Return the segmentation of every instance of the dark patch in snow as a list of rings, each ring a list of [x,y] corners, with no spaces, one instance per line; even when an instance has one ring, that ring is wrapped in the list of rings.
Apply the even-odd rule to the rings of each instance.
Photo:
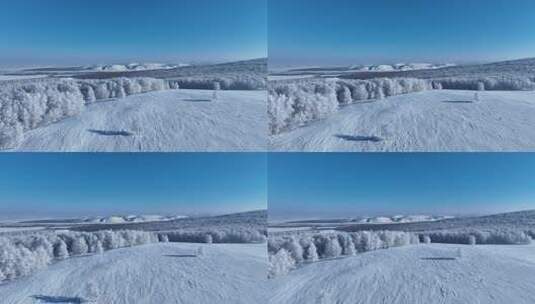
[[[30,296],[35,299],[40,301],[42,303],[71,303],[73,304],[88,303],[88,301],[80,297],[74,297],[56,296],[36,295]]]
[[[183,101],[192,102],[210,102],[213,100],[207,99],[182,99]]]
[[[364,141],[379,142],[383,140],[383,139],[377,136],[366,136],[352,135],[336,134],[335,137],[348,141]]]
[[[423,257],[419,259],[424,260],[435,260],[439,261],[444,260],[456,260],[456,258],[454,257]]]
[[[134,134],[130,132],[126,131],[125,131],[103,130],[89,129],[86,131],[100,135],[109,136],[133,136]]]
[[[473,101],[465,100],[445,100],[441,102],[448,103],[474,103]]]
[[[191,254],[168,254],[170,255],[163,255],[166,257],[183,258],[186,257],[197,257],[197,255]]]

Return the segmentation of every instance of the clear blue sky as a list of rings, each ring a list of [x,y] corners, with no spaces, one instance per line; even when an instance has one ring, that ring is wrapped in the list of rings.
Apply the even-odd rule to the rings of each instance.
[[[461,62],[488,61],[526,57],[535,57],[535,0],[450,0],[444,1],[418,0],[268,0],[269,57],[271,66],[294,65],[367,64],[406,62]]]
[[[267,0],[159,0],[155,1],[141,0],[17,0],[0,2],[0,66],[52,64],[76,64],[143,61],[201,62],[267,57]]]
[[[422,214],[448,215],[475,214],[486,214],[505,211],[535,209],[535,154],[515,153],[419,153],[313,153],[309,154],[297,153],[273,154],[269,156],[268,191],[269,215],[274,218],[325,217],[337,216],[344,217],[367,215]]]
[[[266,209],[266,155],[261,153],[170,153],[166,154],[152,153],[143,154],[101,153],[58,153],[54,154],[38,153],[1,153],[0,158],[0,217],[51,216],[129,214],[210,214],[259,209]]]

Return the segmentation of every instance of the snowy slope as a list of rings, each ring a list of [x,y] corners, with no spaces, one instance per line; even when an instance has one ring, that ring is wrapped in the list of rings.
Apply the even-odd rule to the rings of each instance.
[[[373,304],[380,303],[402,304],[467,303],[503,304],[508,303],[522,304],[535,303],[535,245],[478,245],[474,246],[460,245],[434,245],[417,245],[374,251],[347,258],[313,263],[293,271],[289,275],[270,280],[271,298],[272,303],[296,304],[301,303]],[[461,248],[461,258],[458,257],[457,248]]]
[[[57,123],[25,133],[25,138],[16,151],[246,151],[266,149],[267,135],[266,91],[220,91],[218,101],[212,101],[212,91],[202,90],[169,90],[129,96],[123,99],[97,103],[89,106],[78,116],[65,119]]]
[[[248,244],[216,245],[177,243],[160,243],[150,245],[112,250],[99,255],[71,258],[57,263],[29,277],[5,284],[0,286],[0,293],[4,304],[45,303],[79,303],[89,298],[88,291],[90,285],[96,286],[99,297],[92,303],[112,303],[116,304],[127,303],[146,304],[159,303],[185,303],[189,304],[202,303],[266,303],[266,294],[263,287],[267,269],[266,244]],[[201,245],[204,251],[202,256],[191,257]],[[40,302],[35,297],[49,300]]]
[[[343,108],[337,113],[324,120],[313,123],[305,127],[271,137],[271,149],[278,151],[531,151],[535,150],[535,91],[491,91],[479,92],[480,102],[469,103],[474,100],[474,91],[435,90],[390,97],[379,101],[352,105]]]

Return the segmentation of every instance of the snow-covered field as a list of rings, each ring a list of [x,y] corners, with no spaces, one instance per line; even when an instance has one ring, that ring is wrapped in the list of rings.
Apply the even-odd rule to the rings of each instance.
[[[535,91],[492,91],[478,92],[480,101],[474,101],[474,91],[452,90],[434,90],[389,97],[378,101],[349,105],[323,120],[313,122],[306,126],[270,137],[270,149],[276,151],[531,151],[535,149]]]
[[[122,99],[100,102],[90,105],[79,115],[65,119],[53,124],[26,132],[22,142],[12,151],[253,151],[266,149],[267,137],[266,91],[219,91],[217,100],[213,100],[213,92],[208,90],[181,90],[160,91],[128,96]]]
[[[17,80],[31,79],[42,78],[47,77],[47,75],[0,75],[0,81]]]
[[[138,304],[167,303],[245,303],[267,303],[265,285],[267,266],[266,244],[201,244],[179,243],[157,243],[141,246],[111,250],[99,255],[78,256],[58,262],[30,276],[0,286],[1,302],[6,304],[41,303],[81,303],[92,299],[91,303],[134,303]],[[197,253],[202,246],[202,254]]]
[[[535,302],[535,245],[462,245],[433,244],[429,245],[412,245],[363,253],[355,256],[312,263],[291,272],[286,276],[276,278],[269,281],[271,303],[315,303],[322,304],[333,303],[342,304],[346,303],[357,304],[395,303],[400,304],[471,303],[499,304],[510,303],[526,304]]]

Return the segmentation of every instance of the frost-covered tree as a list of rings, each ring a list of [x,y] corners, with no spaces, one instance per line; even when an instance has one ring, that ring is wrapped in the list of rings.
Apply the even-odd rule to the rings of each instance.
[[[288,274],[290,270],[295,269],[295,262],[287,250],[281,249],[275,254],[270,256],[269,258],[268,277],[271,278]]]
[[[84,237],[76,237],[72,242],[72,255],[80,255],[88,253],[89,249],[85,239]]]
[[[325,249],[323,253],[323,256],[327,258],[331,258],[340,256],[342,252],[342,249],[339,243],[337,238],[333,237],[328,237],[325,244]]]
[[[429,244],[431,243],[431,239],[429,235],[424,235],[423,238],[423,243],[425,244]]]
[[[55,258],[60,259],[64,259],[68,257],[69,256],[69,252],[68,252],[66,243],[61,239],[59,239],[55,245],[54,248],[54,254]]]
[[[480,91],[484,91],[485,89],[485,83],[480,81],[480,82],[477,83],[477,90]]]
[[[97,241],[96,245],[95,246],[95,254],[102,254],[104,251],[104,249],[101,241]]]
[[[474,235],[470,235],[468,238],[468,244],[471,245],[475,245],[476,243],[476,237]]]
[[[291,255],[293,259],[296,263],[300,263],[304,260],[303,249],[303,248],[295,238],[292,238],[291,240],[284,245],[284,248],[288,250],[288,251]]]
[[[350,104],[352,101],[351,93],[350,89],[346,86],[343,86],[341,90],[339,91],[338,96],[338,102],[342,104]]]
[[[216,100],[218,99],[218,92],[221,88],[220,82],[214,82],[213,85],[213,99]]]
[[[210,234],[206,234],[205,237],[205,243],[210,244],[214,243],[213,242],[213,238]]]
[[[159,237],[159,242],[163,242],[165,243],[169,242],[169,236],[168,238],[167,234],[160,234]]]
[[[306,249],[305,256],[305,260],[309,262],[314,262],[318,260],[319,258],[317,251],[317,249],[314,243],[312,241]]]

